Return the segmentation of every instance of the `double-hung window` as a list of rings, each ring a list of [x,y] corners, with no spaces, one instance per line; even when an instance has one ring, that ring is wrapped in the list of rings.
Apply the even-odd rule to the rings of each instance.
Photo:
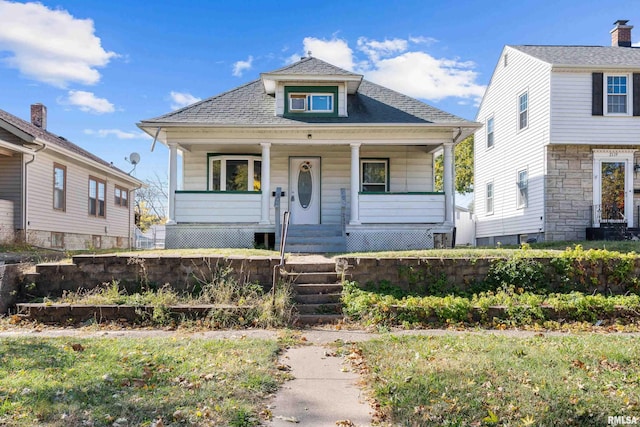
[[[64,211],[66,210],[66,167],[58,164],[54,164],[54,171],[53,206],[54,209]]]
[[[613,114],[628,115],[628,95],[629,91],[628,84],[628,75],[606,75],[606,110],[607,114]]]
[[[493,214],[494,206],[494,186],[493,182],[488,182],[486,185],[486,190],[485,207],[486,213],[487,215],[492,214]]]
[[[106,181],[93,177],[89,177],[89,204],[88,211],[90,216],[106,218],[106,206],[105,202],[106,186]]]
[[[527,128],[528,124],[528,92],[523,92],[518,98],[518,129],[521,130]]]
[[[527,207],[528,203],[528,172],[526,169],[518,171],[517,176],[517,208],[522,208]]]
[[[114,197],[115,205],[118,206],[124,207],[128,207],[128,190],[122,187],[116,185],[115,188],[114,193]]]
[[[387,192],[389,189],[389,163],[388,159],[361,159],[361,183],[360,187],[362,192]]]
[[[495,118],[491,117],[487,119],[486,129],[487,147],[488,148],[489,148],[493,147],[494,143],[494,119]]]
[[[209,191],[261,191],[261,157],[257,156],[216,155],[209,155]]]

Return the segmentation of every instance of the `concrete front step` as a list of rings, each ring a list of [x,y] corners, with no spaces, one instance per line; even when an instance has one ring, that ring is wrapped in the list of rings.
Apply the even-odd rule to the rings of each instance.
[[[331,283],[325,284],[311,283],[309,284],[301,284],[295,285],[295,290],[298,295],[323,294],[330,294],[341,293],[342,289],[342,284],[338,283]]]
[[[317,225],[289,225],[287,237],[298,237],[317,236],[321,237],[330,236],[342,236],[341,226],[333,224],[328,225],[324,224]]]
[[[299,325],[329,324],[333,323],[337,323],[344,320],[344,316],[340,314],[300,314],[297,318],[295,323]]]
[[[334,273],[328,273],[319,272],[315,273],[288,274],[283,277],[286,281],[295,285],[298,284],[329,283],[337,283],[341,282],[341,274]]]
[[[336,266],[335,262],[307,263],[286,262],[285,268],[288,272],[293,273],[314,273],[318,272],[327,273],[336,273]]]
[[[342,314],[342,303],[326,303],[324,304],[301,304],[297,305],[298,313],[303,314]]]
[[[296,295],[295,300],[299,305],[312,304],[330,304],[339,303],[341,299],[341,293],[327,293],[325,294],[320,293],[316,294],[300,294]]]
[[[292,242],[287,241],[286,251],[290,253],[342,253],[346,252],[346,243],[326,244],[321,243],[313,244],[299,244]]]

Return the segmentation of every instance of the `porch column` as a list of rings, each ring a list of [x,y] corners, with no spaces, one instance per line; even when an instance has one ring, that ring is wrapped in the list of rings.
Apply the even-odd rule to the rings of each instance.
[[[168,207],[168,219],[167,224],[176,224],[175,217],[175,194],[177,187],[177,154],[178,148],[176,143],[169,143],[169,176]]]
[[[352,225],[356,225],[360,224],[359,217],[359,187],[360,183],[359,176],[359,152],[361,143],[351,143],[351,181],[350,196],[351,194],[350,203],[350,219],[349,223]]]
[[[445,224],[454,225],[454,197],[455,193],[454,182],[454,155],[453,153],[454,143],[445,143],[444,146],[443,171],[443,184],[445,195]]]
[[[270,224],[269,214],[270,212],[270,151],[271,143],[261,143],[262,150],[261,167],[261,193],[261,217],[260,224]]]

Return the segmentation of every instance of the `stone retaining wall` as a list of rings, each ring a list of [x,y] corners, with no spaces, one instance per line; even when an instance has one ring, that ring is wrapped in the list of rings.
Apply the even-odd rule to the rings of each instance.
[[[273,267],[279,264],[279,259],[275,257],[181,257],[176,256],[150,257],[136,257],[112,255],[82,255],[73,257],[73,264],[41,264],[37,265],[35,274],[26,275],[24,279],[26,283],[33,283],[37,286],[30,292],[34,297],[59,296],[65,291],[75,291],[80,288],[91,289],[102,284],[117,281],[129,290],[135,290],[144,287],[158,288],[168,284],[178,291],[191,290],[199,284],[210,283],[216,278],[225,277],[236,280],[239,284],[250,283],[258,283],[267,289],[271,287]]]
[[[424,289],[424,284],[437,287],[440,292],[459,291],[467,291],[473,285],[485,281],[491,266],[498,258],[378,258],[344,257],[337,263],[348,265],[346,278],[362,285],[386,282],[405,290],[420,288]],[[534,258],[533,260],[542,264],[549,279],[547,289],[551,291],[571,289],[586,292],[595,292],[621,294],[636,290],[628,288],[629,283],[620,282],[612,273],[608,272],[602,261],[597,261],[592,265],[586,262],[578,266],[583,276],[575,278],[573,283],[563,282],[551,264],[551,258]],[[633,276],[640,277],[640,259],[636,259]]]

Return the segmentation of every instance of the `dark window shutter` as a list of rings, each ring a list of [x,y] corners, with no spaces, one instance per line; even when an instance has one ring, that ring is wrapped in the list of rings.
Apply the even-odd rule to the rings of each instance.
[[[592,73],[592,115],[599,116],[603,116],[603,73]]]
[[[640,116],[640,73],[633,73],[633,98],[632,102],[633,106],[633,116]]]

